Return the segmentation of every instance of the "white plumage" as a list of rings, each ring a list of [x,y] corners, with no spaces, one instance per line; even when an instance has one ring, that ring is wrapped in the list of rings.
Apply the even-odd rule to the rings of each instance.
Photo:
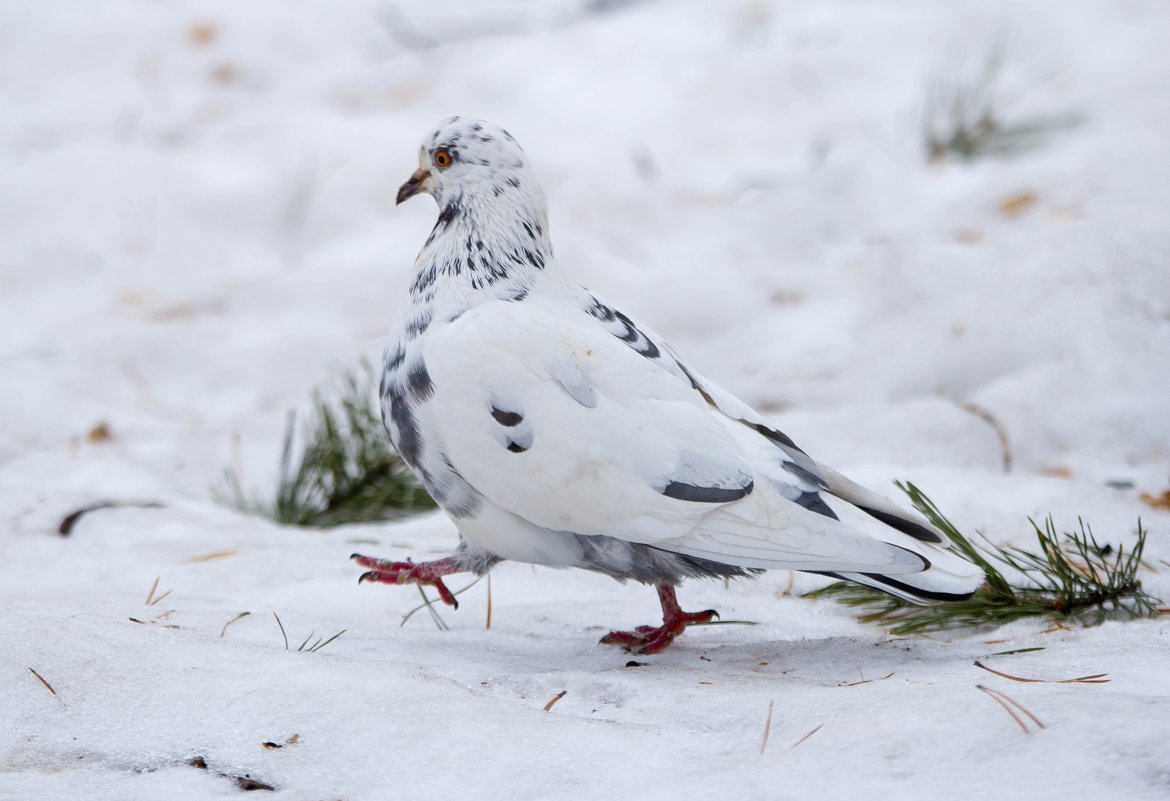
[[[418,257],[408,303],[399,316],[386,352],[381,393],[384,417],[394,445],[459,528],[461,547],[449,559],[416,565],[358,558],[373,569],[363,577],[389,583],[434,582],[447,599],[441,576],[459,570],[485,571],[501,559],[589,569],[658,585],[664,608],[664,626],[611,635],[608,641],[652,652],[666,646],[687,624],[704,618],[678,611],[672,587],[686,576],[741,576],[757,569],[793,569],[844,576],[919,602],[964,597],[977,589],[983,573],[950,550],[945,535],[925,520],[817,463],[741,401],[688,368],[656,334],[569,279],[552,254],[543,194],[521,149],[508,133],[488,123],[452,117],[430,134],[420,150],[420,168],[400,191],[399,200],[428,191],[439,203],[440,218]]]

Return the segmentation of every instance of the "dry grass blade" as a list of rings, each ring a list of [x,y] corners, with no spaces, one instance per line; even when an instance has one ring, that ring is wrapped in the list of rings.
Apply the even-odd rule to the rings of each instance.
[[[999,420],[987,410],[981,406],[972,402],[963,400],[956,400],[955,404],[961,409],[977,417],[993,429],[997,437],[1001,453],[1002,470],[1006,474],[1011,472],[1013,461],[1011,446],[1006,430]]]
[[[287,634],[279,617],[277,613],[274,610],[273,616],[278,624],[284,643],[285,649],[289,651],[289,643],[288,639]]]
[[[145,601],[145,605],[151,605],[154,594],[157,589],[160,579],[160,577],[156,577],[152,584]]]
[[[1109,683],[1110,679],[1105,678],[1108,673],[1094,674],[1068,679],[1057,680],[1020,677],[991,668],[983,664],[979,660],[975,660],[974,665],[986,671],[1009,680],[1025,683],[1051,683],[1070,684],[1074,683],[1087,684],[1096,684]]]
[[[550,699],[543,708],[543,712],[549,712],[557,702],[563,698],[567,694],[567,690],[562,690]]]
[[[405,613],[400,624],[400,628],[404,626],[414,614],[425,608],[429,611],[438,628],[443,631],[448,631],[449,627],[438,613],[433,604],[437,599],[430,598],[423,590],[421,585],[415,585],[424,602]],[[455,597],[461,595],[483,580],[483,575],[462,588],[452,593]]]
[[[823,723],[818,725],[813,729],[807,733],[787,749],[792,750],[796,748],[812,737],[814,735],[825,725]]]
[[[761,756],[764,754],[768,743],[772,723],[774,702],[769,700],[767,716],[760,749]]]
[[[220,636],[222,638],[225,636],[227,628],[232,624],[245,617],[250,615],[251,613],[247,611],[240,613],[223,625]]]

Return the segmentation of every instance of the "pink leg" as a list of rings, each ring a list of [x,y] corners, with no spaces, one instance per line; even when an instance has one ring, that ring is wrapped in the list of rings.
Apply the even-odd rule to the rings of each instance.
[[[601,638],[600,643],[622,646],[626,651],[635,650],[639,654],[653,654],[665,649],[679,635],[683,633],[688,625],[696,623],[708,623],[719,614],[714,609],[696,613],[689,613],[682,611],[678,604],[674,586],[663,584],[656,586],[663,613],[663,624],[659,626],[639,626],[634,632],[614,631]]]
[[[449,605],[458,608],[458,601],[442,581],[443,576],[466,571],[453,558],[447,558],[420,563],[387,561],[354,553],[351,558],[364,567],[372,568],[359,577],[359,583],[366,581],[391,584],[417,584],[434,586],[441,599]]]

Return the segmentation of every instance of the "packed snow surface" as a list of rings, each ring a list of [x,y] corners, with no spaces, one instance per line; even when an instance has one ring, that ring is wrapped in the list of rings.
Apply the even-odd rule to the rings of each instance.
[[[963,528],[1005,543],[1029,544],[1028,518],[1050,514],[1067,530],[1082,516],[1104,542],[1130,544],[1140,516],[1150,533],[1145,588],[1170,601],[1170,512],[1147,504],[1170,485],[1170,5],[1152,0],[1113,2],[519,2],[169,3],[108,0],[88,3],[4,3],[0,15],[0,800],[235,798],[251,777],[279,799],[942,798],[1170,799],[1170,618],[1057,630],[1045,619],[933,637],[894,638],[833,603],[798,597],[824,580],[773,572],[754,582],[684,584],[682,604],[758,624],[694,628],[661,655],[637,659],[595,643],[607,629],[657,621],[654,592],[590,574],[502,564],[486,579],[433,622],[410,587],[357,586],[351,551],[425,560],[454,546],[454,527],[440,515],[323,531],[282,528],[217,504],[210,489],[230,464],[254,487],[272,488],[286,414],[339,372],[376,356],[437,210],[424,198],[395,209],[394,192],[416,166],[418,139],[441,118],[462,113],[501,123],[523,144],[545,182],[558,258],[581,281],[665,335],[689,363],[757,407],[818,460],[893,496],[892,479],[914,480]],[[1007,152],[927,163],[923,132],[930,87],[971,81],[995,51],[1003,54],[993,89],[1003,125],[1034,130]],[[975,660],[1016,676],[1059,680],[1107,672],[1108,683],[1017,683],[978,669]],[[63,537],[57,526],[70,511],[104,501],[160,504],[94,510]],[[1045,725],[1019,714],[1028,734],[977,684],[1008,694]],[[333,635],[344,632],[319,652],[295,649]]]

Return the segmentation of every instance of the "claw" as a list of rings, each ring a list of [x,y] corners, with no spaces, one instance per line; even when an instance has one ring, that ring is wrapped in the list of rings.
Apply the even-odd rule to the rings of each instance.
[[[454,595],[442,581],[442,577],[457,572],[461,572],[465,569],[452,558],[442,559],[428,562],[414,563],[408,560],[404,562],[394,562],[370,557],[355,553],[350,556],[362,566],[372,568],[359,576],[358,581],[359,585],[367,581],[390,584],[414,584],[434,586],[443,602],[457,609],[459,605]]]
[[[433,580],[433,585],[436,589],[442,601],[457,610],[459,606],[458,600],[445,585],[441,578],[437,578]]]
[[[601,644],[616,645],[640,655],[648,655],[656,653],[668,647],[676,637],[684,632],[688,625],[705,623],[718,616],[717,612],[711,609],[696,613],[683,612],[678,605],[673,585],[658,585],[658,592],[663,611],[663,623],[659,626],[646,625],[637,627],[634,631],[612,631],[600,639]]]

